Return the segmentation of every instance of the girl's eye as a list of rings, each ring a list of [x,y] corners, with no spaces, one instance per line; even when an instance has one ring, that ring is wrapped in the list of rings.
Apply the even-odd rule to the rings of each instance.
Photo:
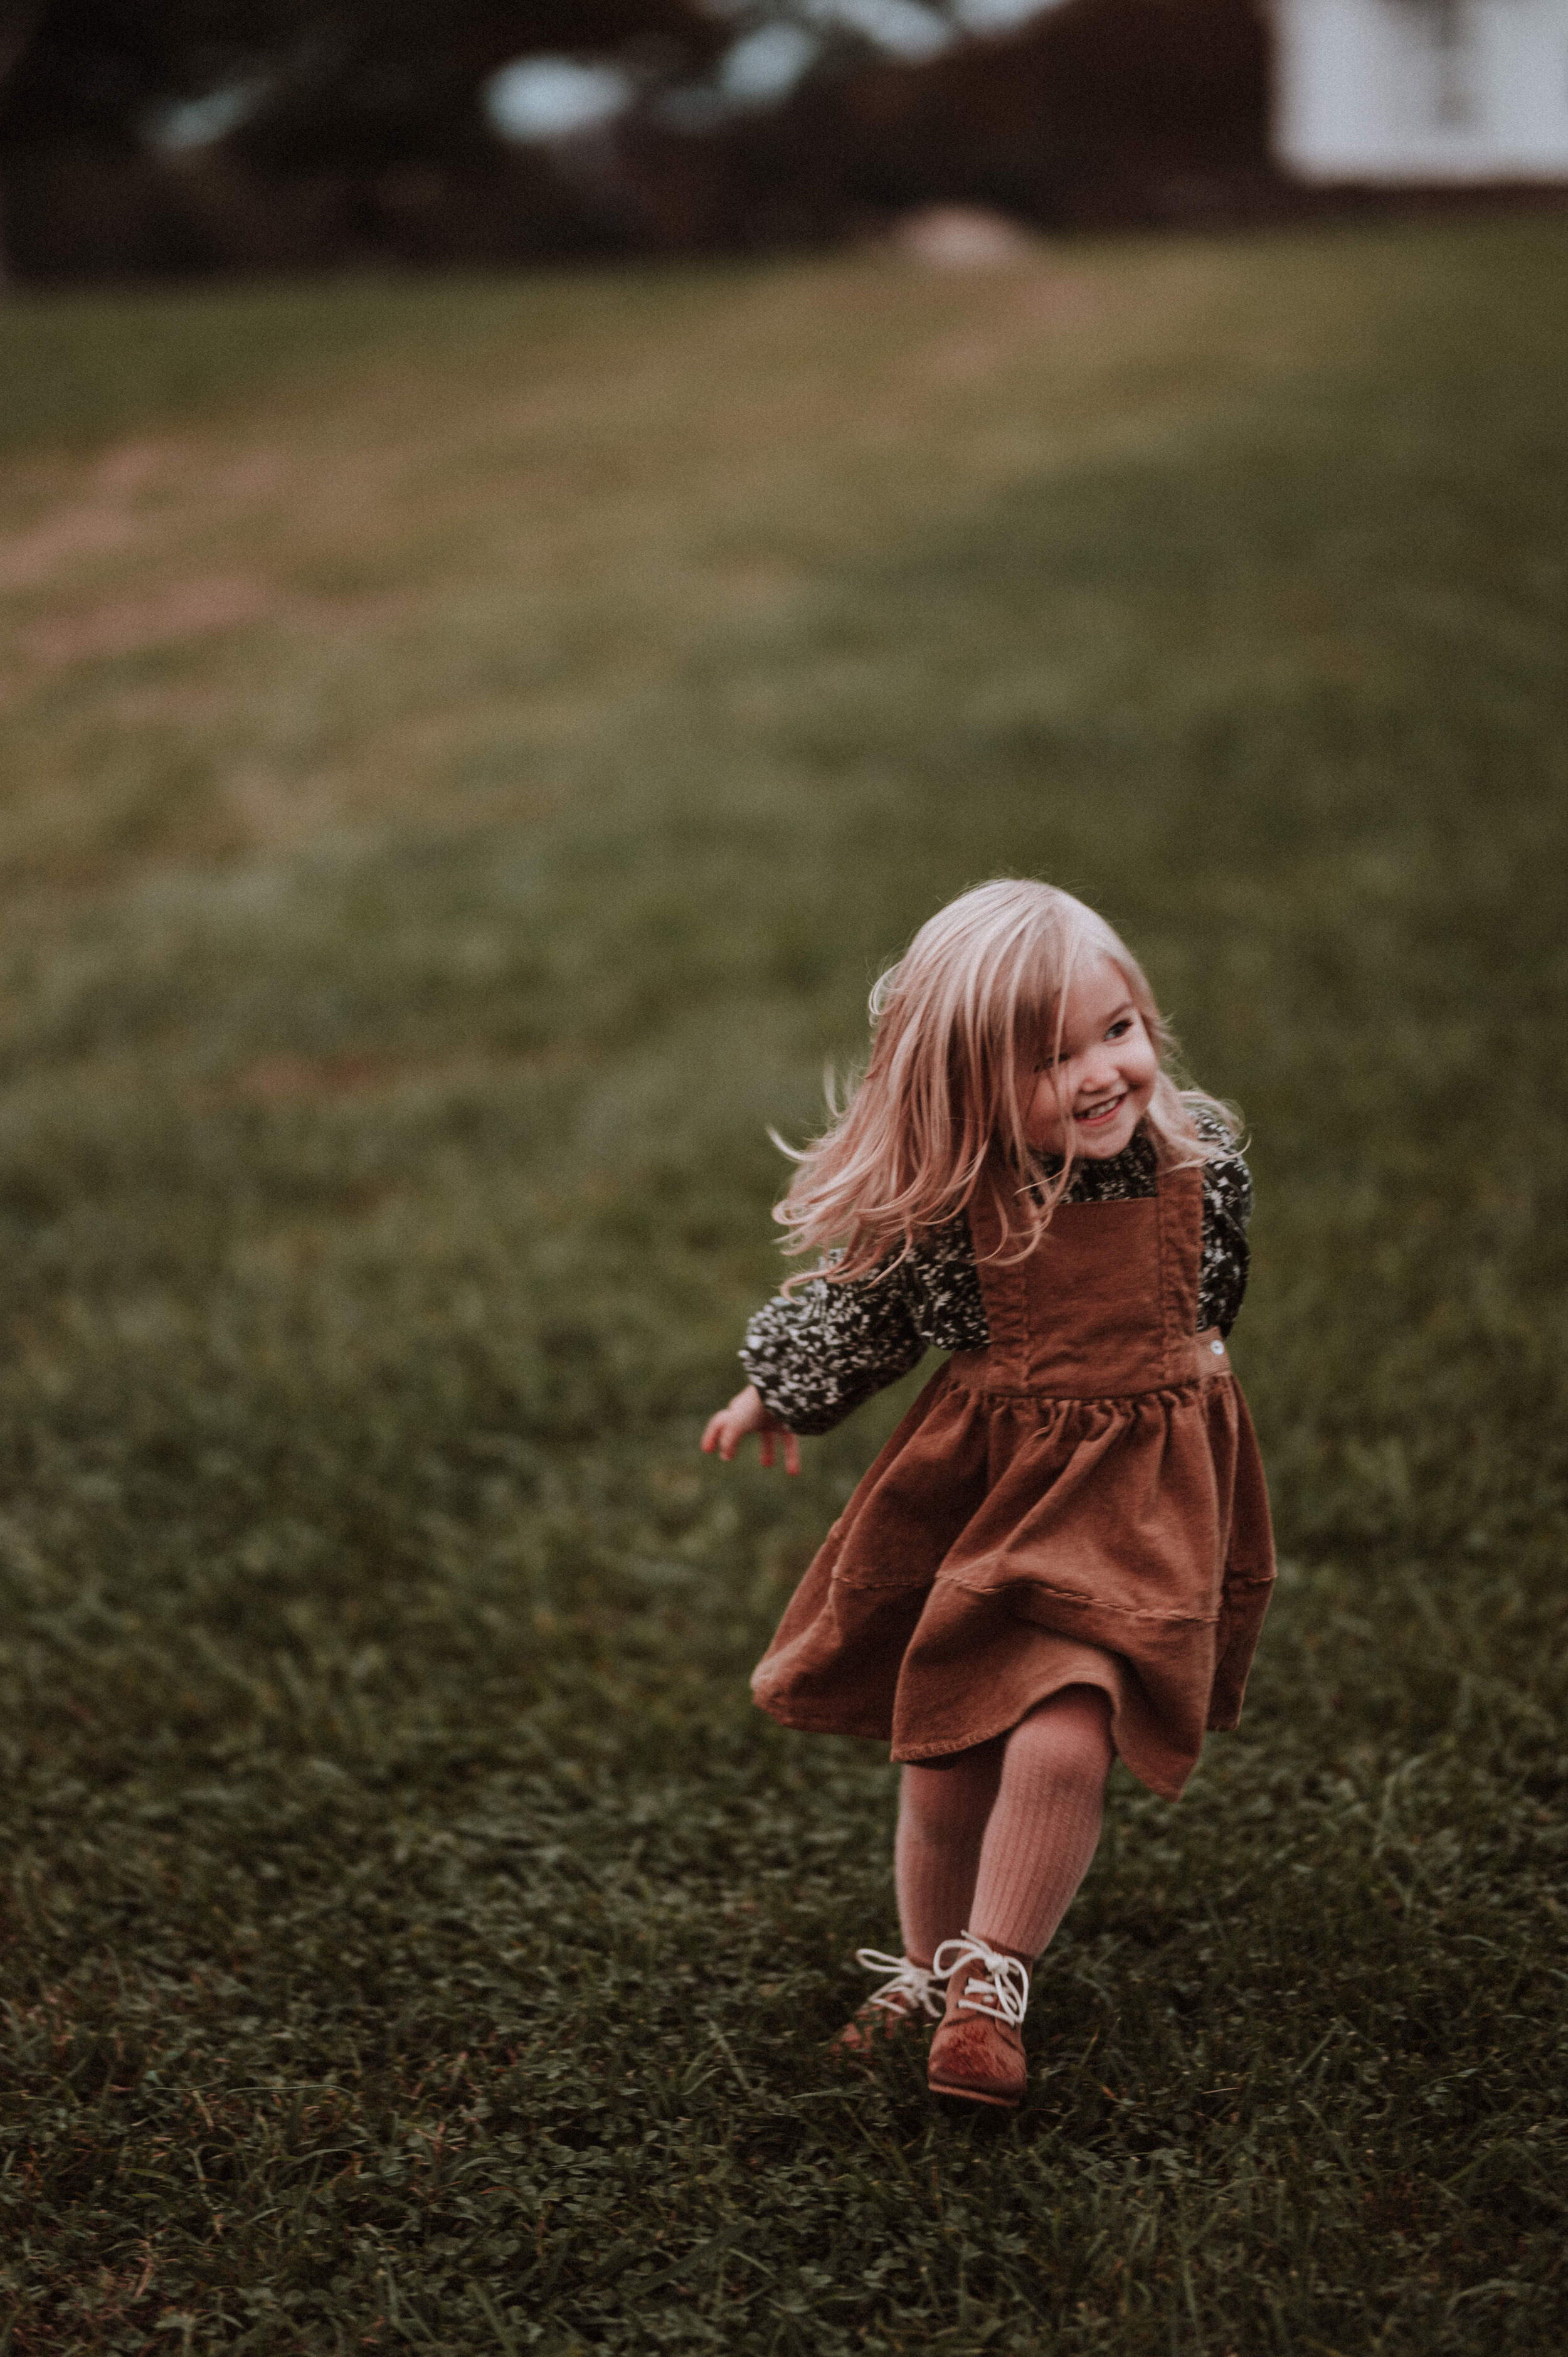
[[[1133,1028],[1132,1018],[1124,1017],[1119,1019],[1111,1026],[1106,1035],[1107,1039],[1113,1039],[1127,1034]]]

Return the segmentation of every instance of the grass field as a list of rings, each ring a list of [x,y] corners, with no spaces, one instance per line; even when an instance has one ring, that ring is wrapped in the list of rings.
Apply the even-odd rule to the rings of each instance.
[[[1212,242],[1067,245],[1001,273],[938,277],[862,256],[763,269],[21,300],[0,310],[0,1202],[5,2092],[0,2109],[0,2351],[1011,2353],[1057,2357],[1541,2357],[1568,2344],[1564,1988],[1568,869],[1568,225],[1542,219]],[[892,1943],[890,1773],[875,1747],[788,1737],[749,1708],[744,1682],[784,1597],[908,1389],[810,1448],[796,1485],[697,1456],[746,1312],[776,1281],[768,1123],[811,1125],[825,1060],[855,1055],[869,978],[935,905],[991,872],[1044,873],[1101,906],[1145,956],[1201,1080],[1246,1109],[1259,1189],[1253,1288],[1236,1340],[1273,1483],[1284,1571],[1240,1734],[1217,1740],[1177,1811],[1118,1776],[1104,1848],[1037,1985],[1030,2102],[1017,2119],[934,2117],[914,2066],[846,2082],[821,2043],[859,1996],[853,1946]]]

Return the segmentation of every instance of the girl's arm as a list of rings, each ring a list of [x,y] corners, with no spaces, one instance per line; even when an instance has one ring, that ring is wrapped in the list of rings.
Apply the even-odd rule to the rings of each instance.
[[[1215,1324],[1228,1336],[1240,1312],[1248,1282],[1250,1261],[1247,1231],[1253,1206],[1252,1182],[1248,1166],[1240,1153],[1232,1150],[1203,1165],[1203,1214],[1198,1314],[1199,1329]],[[1197,1124],[1203,1136],[1217,1143],[1228,1137],[1210,1115],[1199,1112]]]
[[[751,1382],[707,1423],[701,1446],[728,1462],[747,1433],[758,1433],[763,1465],[774,1463],[774,1437],[782,1436],[784,1471],[799,1470],[798,1435],[825,1433],[856,1406],[916,1365],[933,1336],[921,1330],[911,1312],[905,1272],[895,1268],[883,1276],[838,1284],[818,1275],[789,1296],[777,1296],[749,1320],[740,1357]]]
[[[907,1372],[922,1356],[929,1341],[912,1317],[904,1267],[843,1283],[817,1275],[789,1296],[777,1296],[751,1318],[739,1356],[764,1409],[778,1426],[797,1434],[816,1435],[832,1429],[861,1404]]]

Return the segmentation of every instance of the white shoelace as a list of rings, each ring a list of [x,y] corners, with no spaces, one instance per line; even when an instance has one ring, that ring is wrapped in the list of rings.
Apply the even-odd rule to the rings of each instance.
[[[939,2018],[942,2009],[936,1992],[936,1975],[906,1957],[891,1956],[866,1947],[856,1951],[856,1962],[868,1972],[890,1975],[883,1986],[873,1993],[867,2001],[872,2007],[882,2007],[903,2015],[917,2006],[930,2018]]]
[[[967,1963],[983,1964],[984,1973],[971,1975],[957,2007],[1019,2027],[1025,2018],[1030,1986],[1028,1971],[1019,1959],[996,1950],[966,1930],[961,1937],[941,1943],[933,1958],[932,1977],[946,1982]]]

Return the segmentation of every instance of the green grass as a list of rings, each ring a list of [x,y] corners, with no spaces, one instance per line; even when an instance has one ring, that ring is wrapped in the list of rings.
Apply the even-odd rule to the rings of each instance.
[[[1564,2342],[1564,1430],[1568,364],[1562,224],[1538,221],[1189,244],[1068,247],[1002,274],[948,280],[858,258],[743,273],[29,303],[4,323],[16,406],[0,570],[12,651],[0,664],[0,1215],[8,1349],[0,1366],[7,2090],[0,2114],[0,2283],[13,2352],[717,2351],[1142,2357],[1537,2357]],[[1030,2102],[1016,2120],[935,2117],[914,2066],[846,2082],[822,2046],[859,1995],[852,1947],[896,1939],[887,1857],[894,1781],[875,1747],[788,1737],[749,1709],[744,1682],[786,1594],[900,1400],[812,1446],[797,1485],[697,1456],[745,1312],[775,1282],[767,1124],[811,1121],[824,1058],[855,1053],[869,977],[932,907],[993,871],[1045,873],[1101,906],[1145,956],[1200,1078],[1247,1110],[1259,1188],[1254,1283],[1236,1343],[1273,1479],[1284,1572],[1240,1735],[1216,1740],[1179,1810],[1117,1778],[1105,1846],[1037,1984]]]

